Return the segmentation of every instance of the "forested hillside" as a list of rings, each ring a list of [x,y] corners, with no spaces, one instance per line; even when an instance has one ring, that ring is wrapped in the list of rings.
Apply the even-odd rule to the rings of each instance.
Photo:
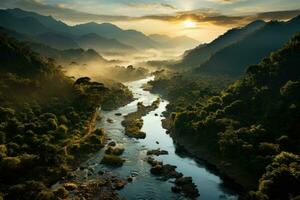
[[[86,76],[75,81],[65,76],[61,69],[53,64],[53,60],[44,58],[33,52],[23,44],[0,34],[0,160],[0,199],[3,195],[6,199],[26,199],[30,200],[55,199],[64,198],[68,193],[63,187],[52,191],[48,187],[62,177],[66,176],[72,168],[72,163],[77,162],[84,157],[84,154],[100,149],[103,145],[105,137],[103,131],[99,130],[78,141],[85,133],[85,128],[90,124],[96,110],[100,105],[107,104],[108,108],[112,104],[120,105],[131,100],[132,95],[124,88],[113,90],[108,88],[101,83],[93,82]]]
[[[270,54],[271,52],[276,50],[283,46],[293,35],[300,31],[300,16],[297,17],[287,22],[283,22],[273,21],[269,22],[264,26],[241,40],[225,48],[220,50],[213,55],[211,57],[207,62],[199,66],[197,70],[199,72],[211,74],[226,74],[234,76],[238,76],[243,74],[246,70],[247,66],[258,63],[262,59]]]
[[[195,48],[185,52],[185,54],[182,59],[177,63],[173,66],[180,68],[184,67],[185,68],[189,68],[198,67],[202,64],[206,62],[212,55],[218,51],[222,50],[222,49],[235,43],[241,40],[245,37],[249,35],[253,32],[264,26],[266,23],[263,21],[258,20],[251,23],[243,27],[239,28],[234,28],[228,31],[214,40],[210,43],[206,44],[202,44]]]
[[[110,51],[110,46],[107,43],[113,46],[117,46],[129,50],[133,50],[132,47],[141,49],[158,47],[158,44],[149,37],[141,32],[134,30],[124,30],[115,25],[108,23],[99,24],[94,22],[70,26],[61,21],[57,20],[51,16],[46,16],[16,8],[17,9],[12,9],[0,10],[0,26],[25,34],[35,37],[38,35],[38,39],[42,42],[44,42],[48,45],[52,44],[54,48],[66,49],[78,42],[77,39],[84,35],[87,36],[89,41],[95,39],[88,34],[92,33],[95,34],[99,37],[102,37],[102,41],[98,40],[98,46],[99,48],[102,44],[108,48],[102,50]],[[51,39],[48,41],[45,36],[47,36]],[[89,43],[85,43],[82,45],[86,45]],[[116,50],[113,47],[111,50]],[[66,41],[62,40],[63,37]],[[92,48],[90,45],[88,48]]]
[[[259,64],[250,66],[244,76],[218,95],[205,100],[199,98],[199,102],[188,105],[188,98],[181,93],[177,93],[177,98],[183,98],[179,103],[171,104],[168,108],[171,113],[169,117],[171,125],[172,137],[189,150],[195,153],[204,152],[204,156],[211,155],[210,159],[224,171],[229,172],[237,181],[250,187],[257,184],[257,192],[250,192],[244,199],[259,200],[271,200],[299,199],[300,180],[299,176],[300,170],[300,139],[299,135],[300,113],[300,71],[299,67],[300,59],[300,34],[298,34],[279,51],[262,60]]]

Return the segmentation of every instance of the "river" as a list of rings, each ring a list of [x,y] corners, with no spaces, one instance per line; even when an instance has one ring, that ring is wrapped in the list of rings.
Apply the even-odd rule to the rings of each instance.
[[[138,102],[143,102],[145,106],[150,104],[160,96],[156,95],[142,89],[142,85],[154,78],[153,77],[131,82],[126,84],[133,93],[136,100],[121,108],[111,111],[101,111],[102,120],[98,121],[97,126],[104,128],[109,137],[114,141],[126,149],[122,156],[126,161],[122,167],[115,168],[109,167],[99,164],[101,159],[104,154],[104,149],[100,151],[83,164],[83,166],[93,166],[96,172],[100,170],[105,171],[111,171],[119,176],[125,178],[132,174],[136,176],[133,182],[127,184],[126,187],[119,192],[120,196],[130,200],[148,200],[152,199],[162,200],[185,199],[185,197],[171,192],[172,180],[165,182],[150,174],[150,165],[146,162],[147,154],[147,150],[160,148],[169,152],[169,154],[156,157],[157,160],[161,160],[166,164],[177,165],[177,172],[181,172],[186,176],[191,176],[200,193],[199,199],[204,200],[211,200],[224,199],[233,200],[238,198],[237,194],[224,186],[221,178],[211,171],[207,169],[203,163],[197,162],[194,159],[187,156],[178,155],[175,151],[176,149],[172,139],[162,127],[161,122],[163,118],[161,114],[166,110],[167,101],[162,99],[158,108],[143,117],[144,124],[141,130],[147,134],[145,139],[138,140],[127,137],[124,133],[124,129],[121,124],[124,115],[136,111]],[[106,122],[108,118],[113,119],[113,123]],[[123,116],[116,116],[115,113],[122,113]]]

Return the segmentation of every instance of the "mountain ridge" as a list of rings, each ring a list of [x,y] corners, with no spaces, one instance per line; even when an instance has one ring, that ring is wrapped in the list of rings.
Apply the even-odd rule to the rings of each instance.
[[[203,64],[198,66],[197,71],[201,73],[218,74],[225,74],[234,76],[238,76],[245,72],[247,66],[257,63],[263,58],[268,56],[271,52],[275,51],[281,47],[294,35],[300,31],[300,18],[296,17],[286,22],[278,21],[271,21],[265,24],[264,26],[245,37],[241,40],[218,51],[214,54]]]

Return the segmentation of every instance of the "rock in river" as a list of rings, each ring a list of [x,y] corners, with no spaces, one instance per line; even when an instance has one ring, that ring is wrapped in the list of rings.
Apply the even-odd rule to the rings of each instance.
[[[178,179],[177,177],[175,183],[178,188],[179,186],[181,190],[187,197],[192,198],[192,199],[197,197],[200,196],[199,192],[196,186],[193,182],[191,177],[179,177]]]
[[[150,172],[155,175],[162,175],[163,173],[163,169],[162,165],[157,165],[153,167],[150,169]]]
[[[147,151],[147,155],[157,155],[155,156],[163,155],[167,155],[168,153],[168,151],[164,150],[160,150],[160,148],[156,149]]]
[[[147,161],[151,166],[162,165],[164,164],[160,161],[158,161],[151,157],[148,157]]]
[[[101,161],[101,164],[104,164],[114,166],[122,166],[124,162],[125,161],[121,158],[117,156],[113,155],[104,155],[104,156]]]
[[[108,143],[108,146],[116,146],[116,142],[112,141]]]
[[[115,121],[113,119],[109,118],[107,120],[108,123],[113,123]]]
[[[114,183],[114,188],[118,190],[123,189],[126,184],[126,182],[122,180],[116,180]]]

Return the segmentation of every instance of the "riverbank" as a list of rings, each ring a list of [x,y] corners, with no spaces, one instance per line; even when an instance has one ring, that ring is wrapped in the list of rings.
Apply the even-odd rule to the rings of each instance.
[[[108,175],[112,184],[108,188],[116,189],[116,186],[121,189],[117,193],[121,198],[134,199],[146,199],[150,197],[154,199],[161,199],[162,196],[165,200],[180,199],[188,199],[185,195],[184,191],[191,188],[198,190],[202,197],[194,199],[213,200],[219,200],[220,198],[230,200],[236,200],[238,196],[233,190],[223,185],[218,175],[212,172],[205,166],[196,162],[191,156],[183,156],[176,152],[176,148],[172,139],[165,131],[161,124],[162,114],[165,110],[169,102],[162,98],[157,108],[141,117],[143,123],[141,131],[146,133],[146,138],[137,140],[124,135],[124,128],[121,123],[126,115],[137,111],[137,103],[142,102],[144,106],[149,106],[160,96],[142,90],[142,85],[153,78],[150,77],[146,79],[129,83],[128,86],[134,95],[135,100],[127,105],[116,110],[108,111],[102,111],[101,116],[102,120],[97,122],[96,128],[102,128],[108,135],[109,142],[106,147],[91,155],[91,157],[81,164],[79,168],[74,171],[73,177],[68,177],[67,181],[73,182],[77,183],[77,189],[84,185],[85,190],[89,182],[93,183],[103,179],[103,175]],[[154,155],[158,164],[162,163],[162,169],[168,169],[168,167],[176,166],[176,170],[186,178],[178,180],[177,184],[171,179],[167,181],[163,181],[161,176],[151,174],[152,165],[148,163],[148,158],[152,152],[157,152],[158,156]],[[122,166],[113,166],[101,163],[105,155],[114,155],[114,148],[118,147],[125,148],[120,158],[125,160]],[[118,181],[113,181],[116,174]],[[154,170],[161,169],[158,165]],[[80,195],[76,190],[73,193]],[[187,193],[193,194],[191,191]],[[159,153],[156,151],[160,149]]]
[[[224,184],[233,189],[240,194],[242,194],[250,190],[255,190],[257,185],[257,180],[250,174],[245,173],[243,170],[236,165],[233,165],[223,160],[219,157],[210,152],[209,150],[202,146],[197,143],[197,139],[190,135],[182,135],[176,134],[176,130],[173,127],[170,119],[168,119],[169,115],[165,112],[166,119],[162,120],[162,124],[177,145],[178,151],[183,151],[184,154],[187,154],[197,159],[198,161],[203,163],[209,167],[212,171],[220,176],[224,182]]]
[[[97,108],[91,115],[88,122],[85,127],[84,135],[77,139],[71,140],[62,148],[66,155],[70,157],[69,162],[69,171],[66,176],[61,178],[57,184],[52,188],[56,190],[60,188],[65,191],[64,199],[73,200],[76,196],[76,200],[91,200],[95,198],[104,199],[108,199],[117,200],[121,199],[118,194],[117,190],[121,189],[125,186],[126,182],[115,175],[109,171],[102,171],[97,173],[97,179],[89,180],[89,177],[93,175],[94,171],[94,168],[89,166],[85,167],[81,167],[80,164],[84,162],[89,158],[95,153],[102,149],[107,145],[108,137],[107,133],[105,133],[103,129],[97,128],[96,127],[97,122],[101,120],[100,115],[100,110]]]

